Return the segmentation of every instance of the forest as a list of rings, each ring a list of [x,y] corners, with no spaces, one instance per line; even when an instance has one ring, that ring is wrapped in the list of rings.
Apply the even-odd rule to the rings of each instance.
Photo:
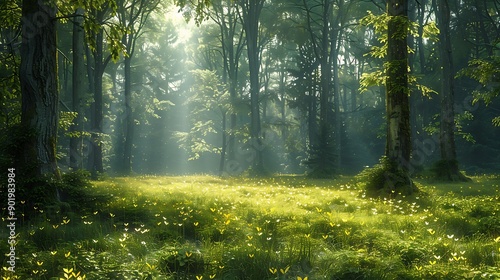
[[[0,233],[1,279],[296,279],[500,279],[500,0],[259,0],[1,0],[0,7],[0,145],[2,229]]]

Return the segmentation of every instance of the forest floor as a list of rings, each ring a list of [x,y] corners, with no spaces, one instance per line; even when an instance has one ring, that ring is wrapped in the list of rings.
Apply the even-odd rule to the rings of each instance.
[[[426,180],[416,180],[421,191],[412,197],[395,197],[391,199],[368,199],[353,176],[331,180],[314,180],[299,176],[282,176],[264,179],[230,178],[203,176],[110,178],[92,182],[69,201],[50,206],[40,205],[23,211],[32,212],[17,230],[16,259],[16,273],[7,272],[7,256],[1,264],[3,279],[79,279],[134,279],[249,279],[253,280],[274,279],[314,280],[321,279],[500,279],[500,176],[473,176],[473,182],[456,184],[438,183]],[[5,242],[1,242],[0,248],[4,253],[10,250]]]

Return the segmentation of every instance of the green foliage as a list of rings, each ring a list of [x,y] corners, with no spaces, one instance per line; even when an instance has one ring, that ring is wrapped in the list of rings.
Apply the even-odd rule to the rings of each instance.
[[[23,148],[21,143],[23,139],[27,139],[29,137],[29,133],[25,131],[18,124],[17,126],[9,127],[0,136],[0,167],[3,171],[13,167],[16,160],[16,157],[21,149]]]
[[[410,200],[386,199],[369,199],[347,178],[328,180],[315,180],[294,176],[277,177],[264,179],[233,178],[228,180],[203,176],[118,178],[88,183],[85,173],[73,173],[62,176],[68,190],[71,186],[85,190],[81,195],[97,194],[107,198],[93,208],[73,207],[67,212],[62,205],[38,204],[32,210],[22,209],[31,216],[16,229],[23,238],[16,247],[23,255],[16,267],[16,274],[23,279],[34,276],[40,279],[49,279],[54,276],[85,274],[88,279],[294,279],[355,279],[474,279],[471,272],[490,280],[498,276],[500,234],[498,226],[499,201],[497,177],[478,177],[469,186],[477,191],[488,191],[488,195],[471,195],[453,186],[426,183],[421,186],[428,195],[422,193]],[[0,244],[0,250],[8,250],[5,242]],[[0,276],[11,277],[7,271],[1,271]]]
[[[418,27],[418,23],[412,22],[407,18],[403,17],[392,17],[384,13],[380,15],[375,15],[369,10],[368,14],[360,20],[360,26],[372,27],[381,46],[372,46],[371,51],[364,56],[369,55],[375,58],[385,58],[387,54],[388,32],[388,26],[390,20],[396,20],[398,28],[393,36],[406,38],[408,33],[415,37],[419,36]],[[386,84],[388,72],[395,68],[393,64],[398,62],[385,62],[382,70],[378,69],[368,72],[363,72],[360,81],[360,85],[359,89],[361,93],[366,92],[370,87],[377,86],[382,86]],[[430,98],[432,94],[438,94],[435,90],[419,82],[420,77],[410,74],[408,77],[408,82],[410,86],[415,88],[425,96]],[[421,37],[434,41],[438,40],[439,30],[434,22],[430,22],[423,26],[424,31]],[[414,53],[414,50],[408,46],[408,53]],[[411,72],[409,68],[409,73]]]
[[[0,21],[2,24],[2,28],[9,29],[7,28],[11,28],[13,29],[17,27],[21,19],[21,7],[19,2],[17,1],[2,1],[0,4]]]
[[[455,135],[462,138],[466,141],[474,144],[476,141],[471,133],[465,131],[464,128],[469,122],[473,120],[474,116],[470,111],[464,111],[459,114],[455,114],[455,132],[454,130]],[[423,128],[426,133],[430,135],[437,135],[440,131],[440,116],[441,115],[437,114],[432,117],[432,121],[428,125]]]
[[[384,155],[378,164],[370,168],[366,168],[357,176],[363,186],[366,193],[369,197],[386,197],[388,196],[393,197],[397,195],[408,195],[418,190],[406,173],[399,170],[396,164],[386,157]]]
[[[491,104],[492,101],[497,98],[500,93],[500,56],[493,56],[486,59],[474,59],[470,61],[468,67],[458,72],[457,76],[467,76],[479,82],[482,87],[473,91],[473,104],[482,101],[487,105]],[[492,121],[493,125],[500,126],[500,117],[495,117]]]
[[[205,20],[209,18],[207,11],[211,5],[211,0],[197,0],[193,1],[185,0],[175,0],[174,2],[180,9],[183,13],[184,17],[188,20],[194,18],[196,24],[199,25]]]
[[[59,129],[65,132],[69,130],[70,127],[74,124],[73,122],[76,118],[78,114],[77,112],[73,112],[61,111],[59,115],[59,124],[58,129]]]
[[[110,198],[108,195],[96,192],[90,181],[90,172],[83,170],[78,170],[72,172],[66,173],[62,175],[62,180],[56,185],[57,189],[57,198],[62,203],[67,203],[73,209],[78,208],[80,212],[92,211],[97,207],[107,202]]]
[[[223,129],[224,124],[223,121],[231,107],[229,99],[229,94],[225,86],[223,85],[215,71],[201,70],[195,70],[191,72],[195,80],[195,82],[192,87],[193,94],[187,99],[187,104],[191,109],[191,113],[189,118],[191,125],[188,132],[179,131],[175,133],[175,137],[179,143],[180,147],[190,152],[190,160],[198,159],[204,153],[219,153],[222,148],[218,142],[214,142],[214,136],[226,133]]]
[[[309,155],[306,161],[303,163],[308,166],[310,171],[309,170],[308,176],[312,178],[332,178],[336,175],[335,164],[335,160],[337,156],[341,156],[335,154],[335,145],[333,137],[331,130],[328,126],[323,126],[321,129],[317,144],[312,146],[309,152]]]
[[[183,246],[179,248],[170,248],[167,250],[162,250],[165,251],[163,256],[160,256],[159,264],[158,264],[160,271],[166,274],[171,274],[177,277],[186,277],[190,274],[200,274],[204,272],[204,268],[205,264],[203,258],[203,256],[196,247],[190,246]]]

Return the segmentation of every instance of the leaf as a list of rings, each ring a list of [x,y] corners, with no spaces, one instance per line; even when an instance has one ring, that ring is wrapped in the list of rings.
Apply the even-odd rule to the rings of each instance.
[[[492,122],[494,126],[500,126],[500,116],[493,118]]]
[[[423,32],[422,37],[428,39],[430,39],[434,41],[438,41],[438,36],[440,33],[440,31],[438,27],[437,26],[436,22],[433,21],[428,23],[423,26]]]

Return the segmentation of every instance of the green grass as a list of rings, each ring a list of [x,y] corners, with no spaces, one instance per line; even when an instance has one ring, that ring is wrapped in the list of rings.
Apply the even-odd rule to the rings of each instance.
[[[343,177],[332,180],[314,180],[296,176],[283,176],[264,179],[232,178],[228,179],[206,176],[188,176],[184,177],[140,177],[112,178],[92,183],[85,191],[94,204],[68,207],[63,209],[51,207],[32,209],[34,213],[18,231],[16,275],[2,270],[4,279],[77,279],[73,275],[85,275],[87,279],[310,279],[499,279],[500,261],[500,180],[498,176],[473,177],[473,182],[461,184],[447,184],[421,180],[416,181],[421,192],[411,197],[402,197],[397,195],[392,199],[370,199],[364,195],[361,184],[351,177]],[[7,252],[7,245],[2,241],[0,249]]]

